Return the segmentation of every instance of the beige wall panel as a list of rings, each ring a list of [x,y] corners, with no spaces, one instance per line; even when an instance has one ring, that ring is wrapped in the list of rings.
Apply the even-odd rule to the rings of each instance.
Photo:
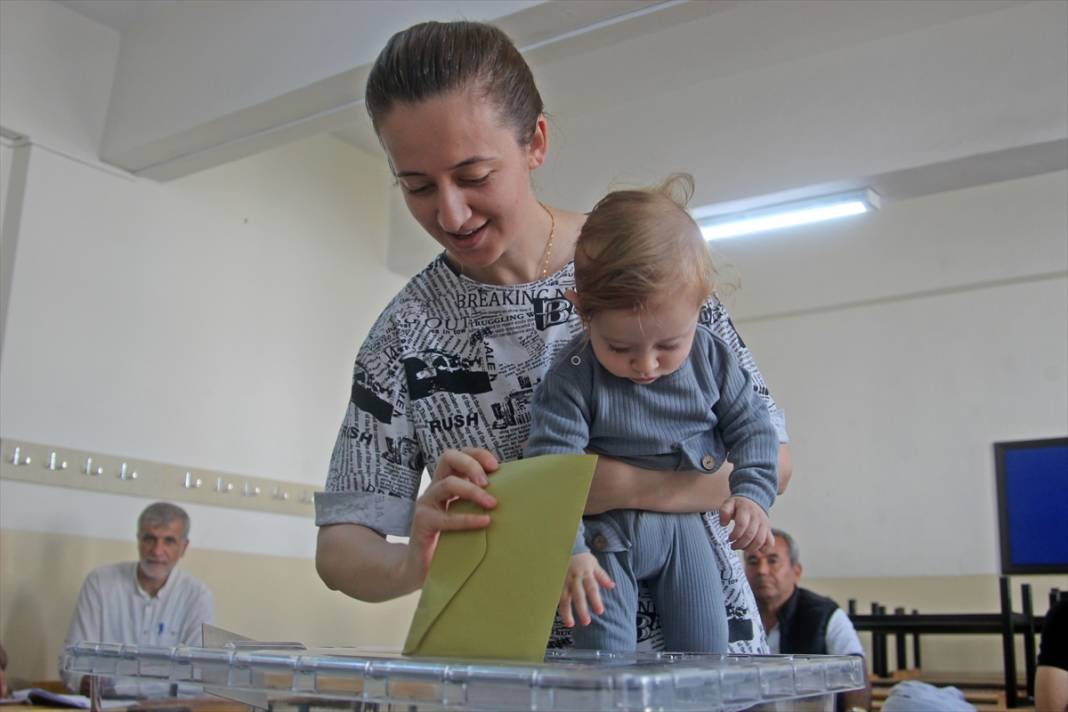
[[[200,550],[191,547],[180,566],[207,583],[215,594],[217,625],[258,639],[295,640],[314,645],[400,648],[418,597],[414,595],[383,604],[365,604],[328,590],[317,577],[312,560]],[[0,530],[0,638],[10,657],[10,675],[15,679],[32,680],[57,677],[56,664],[81,583],[90,570],[102,564],[136,558],[135,542],[39,533],[7,529]]]

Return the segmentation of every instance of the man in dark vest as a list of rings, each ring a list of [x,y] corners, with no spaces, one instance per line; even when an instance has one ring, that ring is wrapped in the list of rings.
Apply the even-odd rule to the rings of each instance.
[[[845,612],[831,599],[798,586],[802,571],[798,547],[792,536],[780,529],[773,529],[774,547],[769,551],[746,555],[745,571],[757,602],[772,654],[798,654],[863,655],[863,648],[852,624]],[[870,709],[870,682],[865,689],[839,694],[840,710]]]

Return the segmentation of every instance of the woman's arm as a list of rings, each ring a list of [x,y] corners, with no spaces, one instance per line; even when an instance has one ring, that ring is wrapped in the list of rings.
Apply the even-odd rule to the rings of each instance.
[[[659,471],[644,470],[611,458],[600,457],[584,512],[589,515],[616,509],[637,509],[673,513],[690,513],[717,510],[730,495],[728,477],[733,468],[729,462],[714,473]],[[778,462],[778,493],[783,494],[792,476],[792,462],[788,444],[780,442]]]
[[[778,480],[777,494],[781,495],[785,492],[792,477],[792,471],[793,467],[791,454],[788,443],[779,443],[777,472]]]
[[[448,506],[456,498],[469,500],[488,510],[496,506],[496,499],[482,488],[489,484],[487,474],[499,468],[496,458],[486,450],[472,448],[461,451],[446,450],[438,461],[430,487],[416,500],[408,544],[392,543],[368,527],[356,524],[337,524],[320,527],[317,543],[316,568],[321,578],[328,587],[360,600],[374,602],[389,600],[419,589],[424,583],[440,532],[485,528],[491,522],[488,514],[457,514],[448,512]]]
[[[378,602],[392,599],[415,590],[418,586],[414,581],[406,580],[401,572],[402,562],[406,559],[408,546],[404,544],[387,542],[385,538],[367,527],[355,524],[338,524],[320,527],[317,540],[316,567],[319,576],[330,589],[340,591],[351,597],[368,602]]]
[[[585,513],[589,515],[616,509],[640,509],[673,513],[715,511],[730,495],[727,475],[732,467],[728,464],[715,473],[660,471],[644,470],[612,458],[600,457],[588,497]]]

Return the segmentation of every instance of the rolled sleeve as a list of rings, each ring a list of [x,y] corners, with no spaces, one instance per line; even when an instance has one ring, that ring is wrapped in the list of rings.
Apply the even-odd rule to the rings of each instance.
[[[325,489],[315,494],[315,520],[317,526],[349,523],[366,526],[380,533],[407,536],[426,459],[411,406],[403,365],[398,354],[405,353],[396,325],[385,312],[376,323],[357,356],[348,406],[332,454]]]
[[[384,494],[364,492],[316,492],[315,498],[316,526],[340,524],[357,524],[365,526],[383,535],[408,536],[415,504],[409,500]]]

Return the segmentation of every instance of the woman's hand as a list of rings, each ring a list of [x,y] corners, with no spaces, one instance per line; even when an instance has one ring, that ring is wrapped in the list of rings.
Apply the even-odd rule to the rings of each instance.
[[[611,589],[616,585],[590,552],[572,555],[558,607],[558,612],[562,623],[569,628],[574,627],[576,618],[583,627],[591,623],[590,610],[599,615],[603,614],[604,608],[600,595],[600,587]]]
[[[499,466],[495,457],[485,449],[448,450],[443,453],[432,476],[432,483],[416,502],[410,530],[409,543],[388,542],[382,534],[360,524],[337,524],[319,527],[315,568],[328,587],[363,601],[374,602],[389,600],[418,590],[423,584],[441,532],[482,528],[489,525],[489,515],[448,513],[449,504],[457,499],[467,499],[486,509],[496,507],[496,499],[482,489],[488,484],[487,473],[496,471]]]
[[[498,470],[499,464],[493,454],[482,448],[466,448],[462,450],[445,450],[439,459],[428,488],[416,501],[409,538],[408,553],[404,560],[401,579],[413,582],[418,589],[424,582],[441,532],[480,529],[490,525],[489,514],[471,514],[449,513],[449,504],[458,499],[468,500],[485,509],[493,509],[497,503],[496,498],[483,490],[490,483],[487,474]]]
[[[780,443],[779,448],[777,470],[778,483],[777,492],[780,496],[785,492],[792,477],[793,469],[792,458],[788,443]]]

